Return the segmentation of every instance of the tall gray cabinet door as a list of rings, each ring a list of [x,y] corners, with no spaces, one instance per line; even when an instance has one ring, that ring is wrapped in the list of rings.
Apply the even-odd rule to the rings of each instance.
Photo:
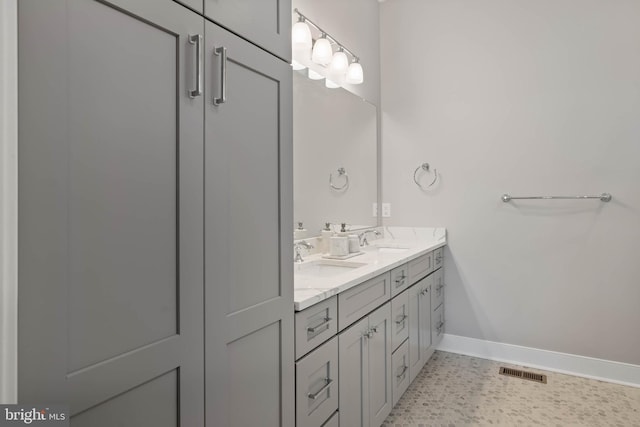
[[[196,45],[189,42],[189,35],[204,34],[204,20],[171,0],[46,0],[20,0],[19,5],[19,369],[19,401],[26,403],[58,403],[70,405],[72,426],[204,426],[203,335],[203,97],[189,98],[188,91],[195,90]]]
[[[292,90],[291,68],[286,63],[208,21],[206,27],[206,46],[205,163],[205,331],[206,410],[207,425],[231,427],[260,426],[292,426],[295,418],[294,379],[293,273],[291,233],[292,221]]]
[[[342,332],[339,336],[339,409],[340,425],[352,427],[369,427],[369,397],[369,350],[368,335],[370,335],[369,318],[366,317]]]
[[[387,303],[369,315],[369,326],[373,333],[369,341],[369,400],[370,426],[378,426],[382,424],[392,410],[392,375],[391,370],[392,366],[391,359],[392,352],[391,319],[391,304]]]
[[[207,17],[216,23],[289,62],[291,55],[291,38],[290,34],[292,18],[291,0],[204,0],[204,12]]]

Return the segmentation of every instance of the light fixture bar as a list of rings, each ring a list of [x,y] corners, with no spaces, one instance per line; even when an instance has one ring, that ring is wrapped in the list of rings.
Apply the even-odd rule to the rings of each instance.
[[[304,15],[295,7],[294,12],[298,14],[301,19],[312,26],[325,37],[335,44],[341,49],[349,54],[353,58],[355,62],[359,62],[359,57],[355,55],[355,54],[336,39]]]

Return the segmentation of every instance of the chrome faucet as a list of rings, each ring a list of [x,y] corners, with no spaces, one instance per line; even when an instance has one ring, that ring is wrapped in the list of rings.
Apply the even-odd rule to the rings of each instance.
[[[369,243],[367,239],[367,235],[368,233],[372,233],[376,236],[381,236],[381,234],[378,230],[372,229],[368,229],[370,230],[366,230],[358,235],[360,243],[360,246],[364,247],[369,245]]]
[[[301,251],[303,248],[309,250],[313,248],[314,246],[304,240],[300,240],[302,241],[294,242],[294,250],[295,254],[294,261],[296,263],[301,263],[305,261],[302,257]]]

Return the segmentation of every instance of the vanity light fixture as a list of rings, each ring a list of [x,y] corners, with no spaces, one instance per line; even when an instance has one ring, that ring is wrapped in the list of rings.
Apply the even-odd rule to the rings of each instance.
[[[305,22],[304,16],[300,15],[298,22],[295,23],[292,28],[292,49],[296,52],[310,52],[312,45],[312,38],[311,31],[309,27]]]
[[[363,83],[363,70],[358,58],[354,58],[354,62],[352,62],[349,66],[346,72],[346,82],[350,84],[359,84]]]
[[[309,70],[309,78],[318,80],[327,77],[326,87],[339,87],[342,83],[355,84],[363,84],[363,68],[356,55],[333,37],[304,15],[297,8],[293,10],[298,16],[298,20],[294,25],[292,31],[292,47],[294,60],[292,66],[296,69],[304,69],[305,64],[309,64],[309,60],[323,67],[314,67],[317,71]],[[317,35],[315,42],[311,48],[313,38],[310,27],[314,29]],[[309,31],[309,37],[306,36]]]
[[[313,46],[312,55],[312,61],[318,64],[325,65],[330,63],[332,59],[333,53],[332,47],[330,41],[326,38],[326,34],[322,34],[321,38],[317,39]]]

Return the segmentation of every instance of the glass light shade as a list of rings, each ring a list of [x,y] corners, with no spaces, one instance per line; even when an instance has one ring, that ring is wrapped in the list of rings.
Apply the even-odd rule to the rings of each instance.
[[[328,88],[335,89],[333,88],[338,88],[341,86],[328,78],[325,81],[325,86]]]
[[[308,75],[309,79],[314,80],[320,80],[324,78],[324,77],[322,74],[318,73],[311,69],[308,70]]]
[[[292,28],[292,48],[294,51],[305,50],[310,50],[312,45],[312,37],[311,32],[308,25],[304,22],[296,22]]]
[[[315,43],[313,47],[312,54],[312,61],[318,64],[326,65],[330,63],[332,59],[333,55],[333,51],[330,43],[328,39],[324,38],[319,38]]]
[[[347,70],[349,66],[349,61],[346,54],[341,51],[337,51],[339,52],[334,53],[329,67],[329,73],[338,76],[344,74]]]
[[[347,70],[346,77],[346,82],[350,84],[359,84],[363,83],[363,70],[361,64],[357,62],[352,62],[349,66]]]
[[[295,60],[292,60],[292,64],[291,65],[293,70],[300,71],[298,70],[303,70],[307,67],[306,66]]]

